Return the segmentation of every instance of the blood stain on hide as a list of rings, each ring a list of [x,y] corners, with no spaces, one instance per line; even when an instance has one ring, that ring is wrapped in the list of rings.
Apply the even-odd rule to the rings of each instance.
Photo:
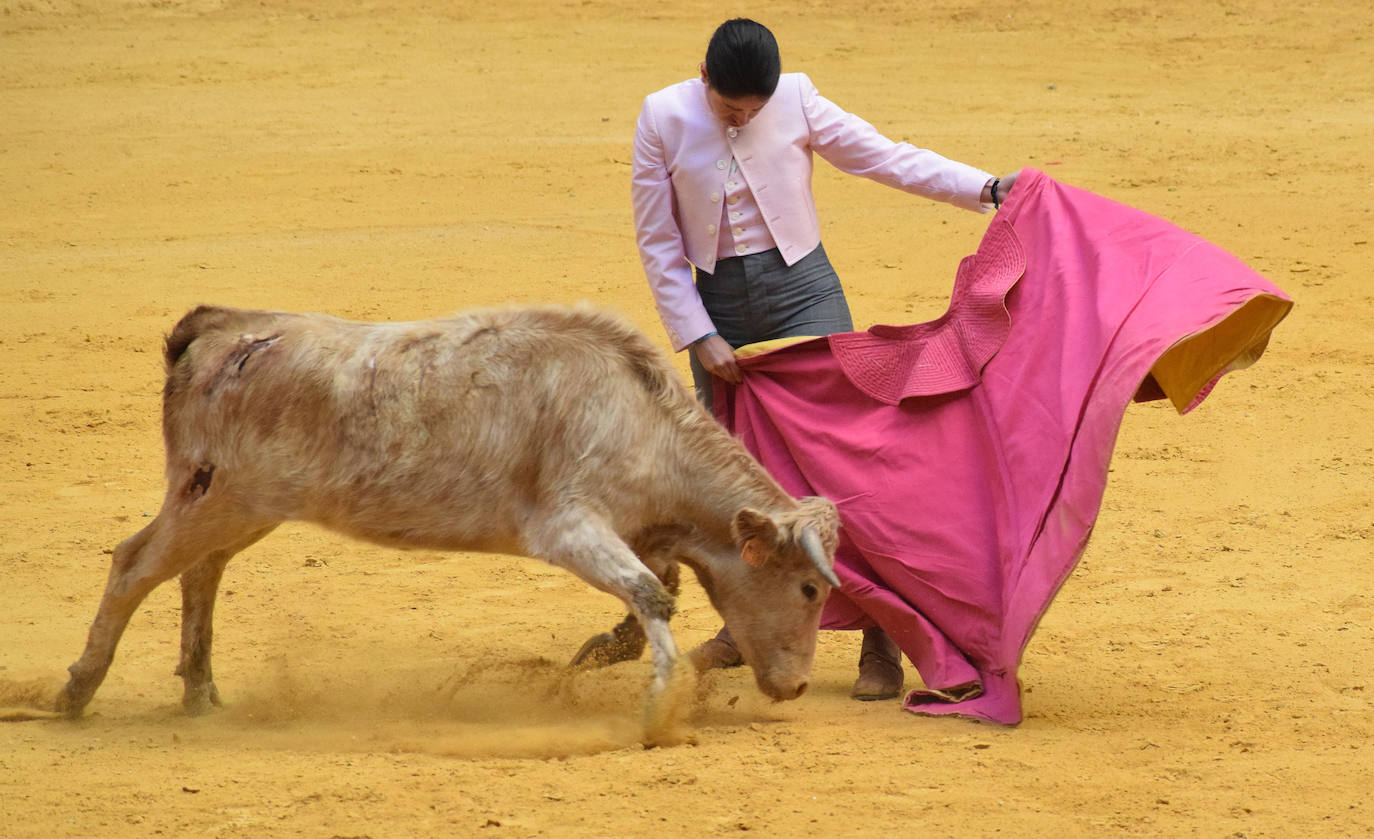
[[[207,493],[211,483],[213,473],[215,468],[213,464],[206,464],[199,467],[193,475],[187,488],[187,495],[194,497],[200,497]]]

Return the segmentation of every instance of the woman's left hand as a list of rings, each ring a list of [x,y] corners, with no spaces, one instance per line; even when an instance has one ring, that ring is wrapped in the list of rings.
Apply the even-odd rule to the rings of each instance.
[[[1020,170],[1000,178],[988,181],[984,188],[981,200],[983,204],[993,204],[995,208],[1005,203],[1013,188]],[[994,184],[996,188],[996,195],[992,195]]]
[[[1001,204],[1006,202],[1013,189],[1019,173],[1019,170],[1008,175],[1001,177],[997,189],[997,203]]]

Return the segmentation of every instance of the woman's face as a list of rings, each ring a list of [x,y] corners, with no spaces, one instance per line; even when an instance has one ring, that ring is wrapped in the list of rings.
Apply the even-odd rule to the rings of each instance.
[[[706,87],[706,99],[712,112],[725,126],[742,127],[752,120],[768,102],[768,97],[749,95],[737,97],[722,96],[711,84],[703,63],[701,70],[701,78]]]

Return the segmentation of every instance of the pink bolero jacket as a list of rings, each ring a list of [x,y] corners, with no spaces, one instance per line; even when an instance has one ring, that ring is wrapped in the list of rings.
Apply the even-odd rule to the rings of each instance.
[[[637,125],[633,154],[632,199],[640,256],[660,315],[675,351],[715,329],[694,285],[691,264],[709,273],[714,270],[722,199],[730,159],[734,156],[786,264],[792,265],[820,244],[819,224],[811,188],[813,150],[841,171],[866,177],[899,189],[975,211],[987,210],[980,202],[981,191],[992,175],[977,168],[951,161],[933,152],[887,139],[868,123],[821,96],[806,74],[783,74],[773,96],[752,121],[733,133],[710,112],[701,79],[690,79],[646,96]]]

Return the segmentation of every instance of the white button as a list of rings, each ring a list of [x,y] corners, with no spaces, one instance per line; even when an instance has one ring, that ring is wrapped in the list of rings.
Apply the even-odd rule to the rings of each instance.
[[[730,180],[726,185],[728,189],[734,189],[737,185],[736,181]]]
[[[738,130],[734,127],[728,127],[727,133],[730,138],[735,138],[738,134]]]
[[[728,198],[727,200],[727,204],[731,205],[735,205],[740,201],[740,196],[736,195]]]
[[[721,197],[719,193],[711,193],[710,198],[711,202],[715,203],[719,202]]]
[[[723,170],[726,168],[727,162],[724,160],[718,160],[716,165],[718,169]]]
[[[743,236],[745,232],[743,227],[736,227],[733,234],[737,237]]]
[[[717,232],[717,228],[715,224],[710,224],[707,228],[708,234],[714,234]]]
[[[737,221],[742,218],[742,213],[738,211],[733,211],[730,215],[731,221]]]
[[[746,245],[740,244],[735,247],[736,253],[743,255],[747,249]]]

